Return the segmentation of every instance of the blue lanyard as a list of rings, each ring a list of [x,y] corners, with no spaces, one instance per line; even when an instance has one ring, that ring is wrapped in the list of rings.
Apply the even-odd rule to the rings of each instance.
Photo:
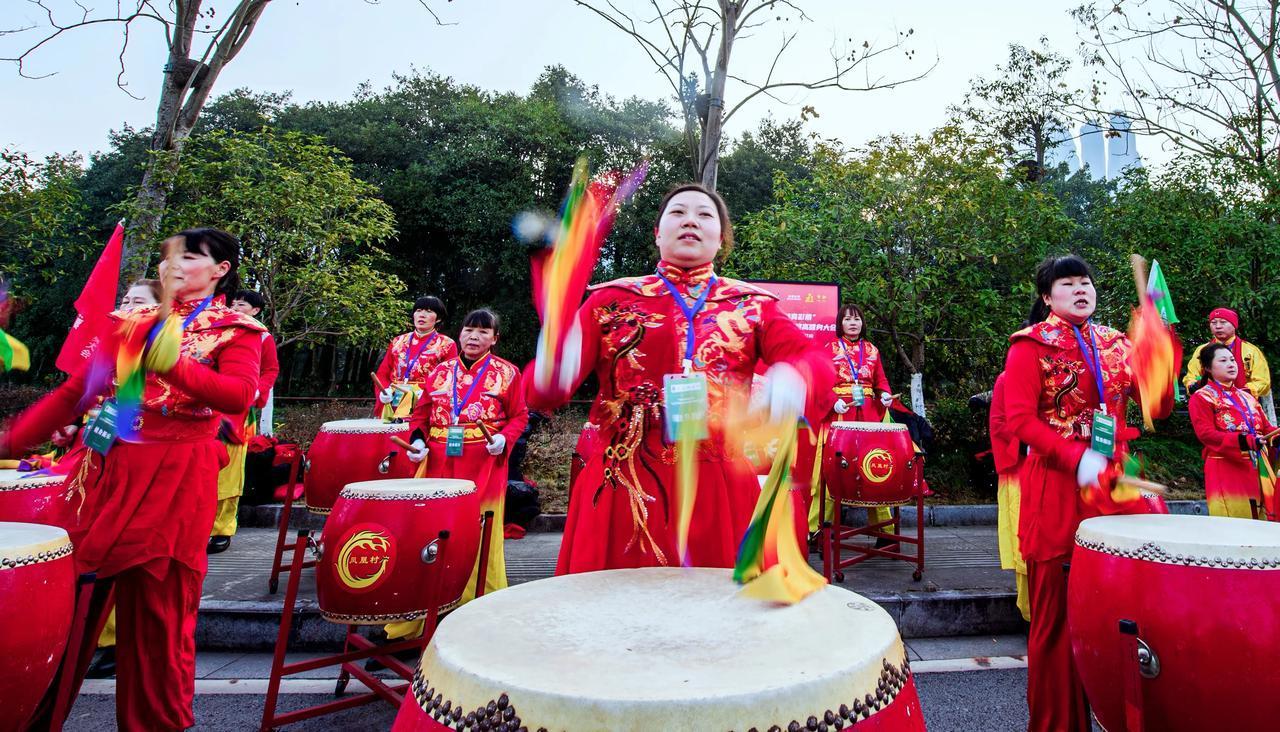
[[[453,369],[453,384],[451,396],[453,423],[457,424],[462,410],[467,405],[474,390],[482,381],[485,373],[490,364],[492,354],[485,356],[484,364],[459,402],[458,396],[459,374],[458,368],[461,358],[455,361]]]
[[[852,375],[852,382],[857,383],[859,379],[861,369],[865,363],[865,340],[859,339],[859,359],[857,368],[854,367],[853,362],[849,354],[843,336],[839,339],[844,356],[850,367]]]
[[[184,332],[199,314],[212,302],[214,295],[211,294],[204,299],[183,321],[182,329]],[[164,324],[164,320],[158,320],[152,327],[147,337],[146,346],[150,347],[162,329]]]
[[[1105,412],[1106,408],[1105,385],[1096,344],[1096,336],[1093,332],[1091,321],[1086,321],[1086,325],[1090,330],[1090,340],[1089,344],[1091,351],[1086,349],[1086,345],[1079,327],[1072,325],[1075,336],[1082,355],[1095,380],[1100,405]]]
[[[433,342],[438,334],[438,331],[434,331],[431,335],[421,342],[413,356],[409,356],[410,346],[407,346],[402,356],[402,381],[407,381],[412,369],[427,346]],[[410,336],[410,343],[412,343],[413,333]]]
[[[1224,392],[1217,384],[1211,384],[1220,397],[1225,395],[1230,401],[1233,406],[1243,419],[1248,430],[1251,435],[1256,438],[1257,434],[1252,412],[1247,412],[1240,403],[1235,396],[1234,389],[1230,392]]]
[[[686,370],[691,370],[696,341],[695,336],[695,319],[697,315],[705,305],[711,290],[717,281],[716,275],[711,276],[702,293],[691,307],[673,284],[659,272],[657,276],[663,281],[676,303],[684,314],[688,323],[685,352],[682,364]]]

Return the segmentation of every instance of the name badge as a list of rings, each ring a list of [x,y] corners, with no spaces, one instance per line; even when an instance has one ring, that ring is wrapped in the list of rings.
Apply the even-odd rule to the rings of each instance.
[[[84,443],[87,447],[104,456],[108,453],[118,435],[118,427],[117,423],[118,411],[115,400],[106,400],[98,414],[85,426]]]
[[[446,457],[459,457],[463,455],[464,428],[462,425],[451,425],[447,428],[446,443]]]
[[[674,442],[679,431],[687,428],[691,430],[695,439],[702,440],[708,438],[708,387],[705,374],[696,372],[689,374],[669,374],[664,376],[663,400],[665,419],[665,432],[667,442]]]
[[[1091,429],[1091,448],[1109,459],[1114,459],[1115,452],[1116,419],[1101,411],[1094,411]]]
[[[865,396],[863,388],[861,384],[855,382],[852,387],[851,397],[851,401],[854,406],[860,407],[864,405],[865,401]]]

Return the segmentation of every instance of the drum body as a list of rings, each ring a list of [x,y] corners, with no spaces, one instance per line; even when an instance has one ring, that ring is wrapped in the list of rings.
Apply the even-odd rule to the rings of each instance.
[[[307,468],[304,478],[304,493],[307,506],[312,513],[328,514],[343,487],[349,483],[386,479],[407,478],[413,475],[414,466],[404,454],[404,450],[390,441],[392,435],[408,440],[410,433],[408,423],[385,423],[377,419],[353,419],[327,422],[321,428],[307,453]]]
[[[343,490],[326,522],[320,541],[321,553],[317,568],[317,597],[323,618],[344,624],[379,624],[425,617],[433,603],[442,611],[454,607],[462,594],[477,559],[481,532],[479,495],[472,481],[448,479],[399,479],[348,484]],[[442,554],[426,562],[424,552],[429,554],[441,531],[450,532]]]
[[[834,498],[850,504],[866,506],[898,505],[914,501],[920,491],[920,473],[909,433],[905,425],[894,423],[866,422],[835,422],[830,425],[822,456],[822,475],[830,495]]]
[[[66,647],[68,631],[72,622],[76,573],[72,556],[72,546],[65,530],[51,526],[26,523],[0,523],[0,625],[5,629],[0,634],[0,731],[21,730],[48,688]]]
[[[729,571],[720,569],[644,568],[571,574],[519,585],[477,599],[454,612],[434,634],[392,730],[398,731],[459,729],[514,729],[651,731],[785,729],[794,724],[859,730],[925,730],[925,724],[903,644],[889,615],[874,603],[846,590],[829,586],[793,606],[779,607],[741,597]]]
[[[1093,517],[1080,524],[1069,574],[1068,622],[1077,668],[1098,722],[1112,732],[1126,731],[1125,702],[1139,702],[1146,730],[1165,732],[1219,729],[1237,732],[1276,730],[1280,716],[1280,636],[1280,524],[1218,517],[1163,515]],[[1122,635],[1118,626],[1123,619],[1137,623],[1137,636],[1158,659],[1158,674],[1145,678],[1137,661],[1138,649],[1132,635]]]
[[[77,510],[80,504],[79,496],[67,496],[64,489],[68,475],[48,475],[32,476],[28,473],[5,469],[0,471],[0,522],[12,522],[45,524],[71,530],[77,522]]]

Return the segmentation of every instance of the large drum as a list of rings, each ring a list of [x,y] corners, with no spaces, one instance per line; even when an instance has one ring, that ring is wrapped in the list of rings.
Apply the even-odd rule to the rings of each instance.
[[[921,480],[910,435],[905,425],[896,423],[864,422],[836,422],[831,424],[823,449],[822,475],[830,495],[834,498],[853,505],[870,506],[901,505],[915,500],[921,489]]]
[[[1126,724],[1126,702],[1141,712],[1144,730],[1167,732],[1202,730],[1263,731],[1280,727],[1280,524],[1220,517],[1166,515],[1092,517],[1080,524],[1069,574],[1068,623],[1077,667],[1097,721],[1111,732],[1142,732]]]
[[[304,478],[304,494],[307,507],[313,514],[328,514],[342,488],[349,483],[385,479],[406,478],[413,475],[415,467],[404,454],[404,450],[390,441],[392,435],[407,440],[410,434],[408,423],[384,423],[378,419],[349,419],[324,423],[307,453],[307,468]]]
[[[53,526],[0,522],[0,629],[0,728],[6,732],[22,728],[48,688],[64,652],[73,614],[76,573],[72,557],[72,546],[65,530]]]
[[[0,522],[16,522],[46,524],[70,530],[77,522],[77,515],[81,500],[78,495],[67,495],[64,487],[67,479],[67,475],[34,475],[4,468],[0,473]]]
[[[480,497],[472,481],[451,479],[401,479],[353,483],[343,489],[328,518],[320,540],[321,554],[317,568],[317,600],[323,616],[330,621],[348,624],[380,624],[426,617],[433,604],[443,612],[457,605],[477,560],[481,533]],[[435,554],[440,531],[450,532],[441,553]]]
[[[445,620],[432,638],[393,728],[395,732],[456,729],[603,730],[784,730],[797,723],[801,729],[920,730],[926,729],[904,646],[888,613],[867,599],[831,585],[787,608],[742,598],[727,569],[644,568],[572,574],[515,586],[468,603]]]

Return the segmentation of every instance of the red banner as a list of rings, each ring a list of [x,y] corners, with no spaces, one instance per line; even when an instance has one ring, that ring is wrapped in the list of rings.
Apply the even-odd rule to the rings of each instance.
[[[779,306],[809,338],[821,344],[825,344],[835,339],[837,331],[837,322],[840,305],[840,286],[834,283],[765,281],[751,280],[753,284],[779,297]]]

